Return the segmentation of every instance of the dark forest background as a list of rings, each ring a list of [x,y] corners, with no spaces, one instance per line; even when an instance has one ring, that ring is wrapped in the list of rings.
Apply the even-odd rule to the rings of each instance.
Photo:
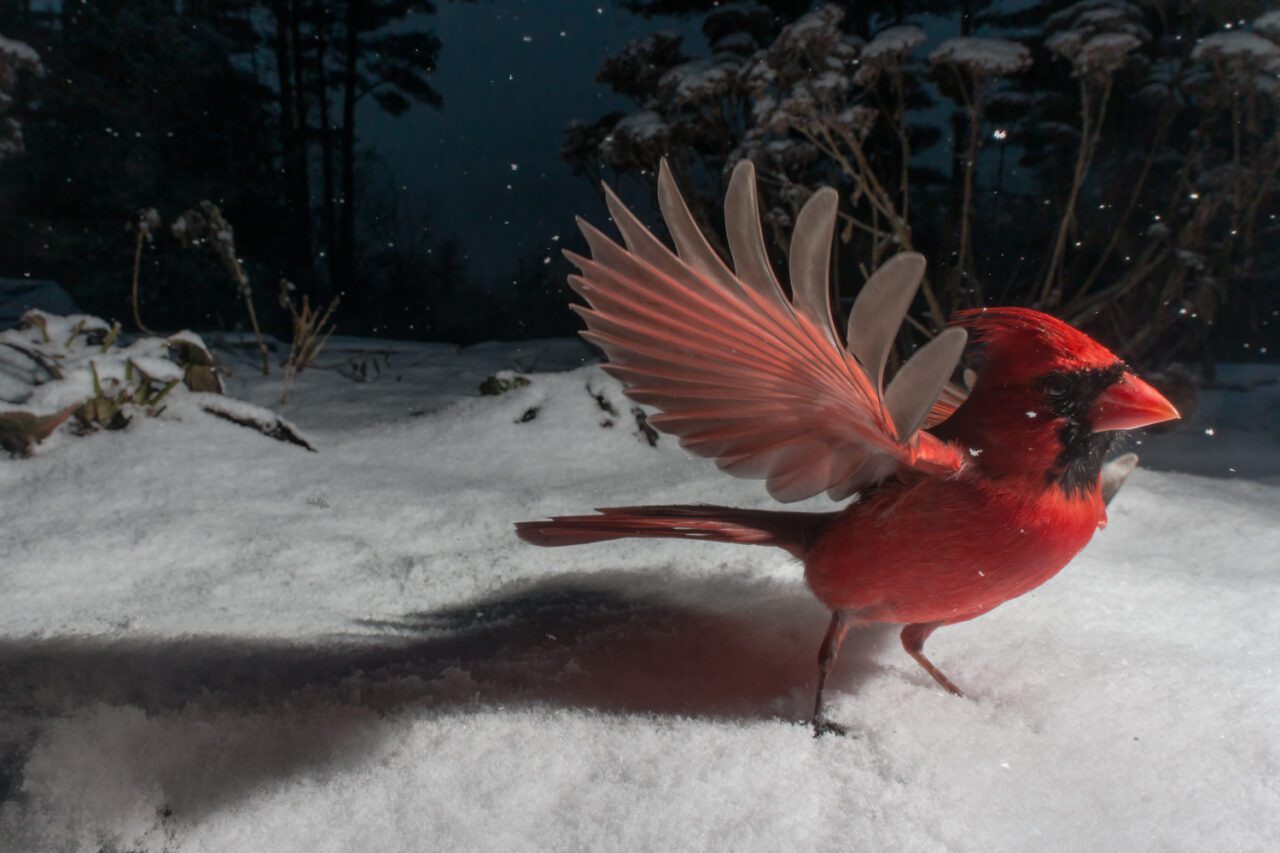
[[[658,26],[588,73],[631,107],[601,114],[591,102],[564,132],[562,155],[585,180],[609,179],[653,221],[652,172],[668,157],[701,218],[714,231],[729,167],[744,155],[756,161],[777,262],[784,263],[790,222],[811,191],[822,184],[838,186],[844,199],[836,283],[846,301],[875,264],[904,247],[930,257],[930,286],[915,310],[918,336],[928,335],[954,308],[1001,303],[1033,304],[1091,328],[1134,360],[1207,362],[1275,356],[1280,316],[1279,132],[1280,17],[1261,2],[969,2],[719,3],[702,0],[626,0],[615,5],[630,15],[684,21],[683,35]],[[0,276],[54,279],[86,310],[128,322],[139,211],[155,208],[163,223],[142,246],[142,312],[151,328],[239,328],[244,322],[238,292],[208,253],[187,251],[169,233],[170,222],[205,198],[217,203],[230,223],[266,329],[287,335],[288,315],[275,302],[282,277],[319,305],[340,293],[339,332],[459,342],[566,334],[574,330],[562,258],[539,251],[516,259],[509,274],[488,282],[471,275],[445,211],[403,203],[359,133],[357,109],[370,102],[392,117],[420,107],[448,110],[431,80],[443,50],[466,51],[466,44],[443,44],[431,27],[432,4],[407,0],[88,0],[71,3],[0,1],[0,34],[33,46],[43,70],[0,67],[13,94],[0,113],[21,135],[21,150],[0,148]],[[942,47],[955,35],[1002,39],[993,44]]]

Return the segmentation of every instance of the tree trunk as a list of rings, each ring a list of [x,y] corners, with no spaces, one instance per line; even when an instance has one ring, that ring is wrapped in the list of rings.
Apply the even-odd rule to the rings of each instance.
[[[307,208],[303,177],[306,167],[305,152],[298,120],[289,32],[290,5],[289,0],[275,0],[273,7],[275,22],[275,35],[272,45],[276,61],[280,118],[282,164],[286,207],[287,256],[292,265],[305,265],[309,254],[298,225],[301,215]]]
[[[334,286],[358,315],[364,308],[362,294],[357,293],[354,283],[355,239],[355,117],[359,39],[359,17],[356,0],[349,0],[346,10],[343,93],[343,120],[341,130],[341,191],[339,276]]]
[[[296,167],[297,197],[294,201],[302,206],[293,212],[296,218],[301,266],[307,272],[313,269],[312,200],[308,148],[308,95],[305,83],[305,54],[301,32],[301,14],[299,0],[289,0],[290,33],[294,79],[293,92],[297,138]]]
[[[327,64],[328,43],[330,34],[327,6],[317,2],[314,6],[316,17],[314,24],[316,36],[316,60],[315,87],[320,119],[319,124],[323,189],[322,214],[323,242],[328,274],[328,286],[330,290],[335,288],[339,279],[338,254],[339,250],[336,232],[337,219],[333,162],[333,126],[329,98],[329,78]]]

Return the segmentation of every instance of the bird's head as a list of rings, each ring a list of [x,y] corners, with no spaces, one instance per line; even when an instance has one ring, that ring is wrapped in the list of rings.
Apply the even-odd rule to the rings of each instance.
[[[1180,417],[1176,409],[1156,390],[1132,373],[1116,355],[1081,331],[1042,312],[1020,307],[961,311],[953,322],[969,331],[973,345],[970,363],[977,377],[971,394],[954,416],[936,431],[969,447],[978,465],[995,473],[1034,473],[1070,492],[1093,489],[1104,457],[1117,431],[1133,429]]]

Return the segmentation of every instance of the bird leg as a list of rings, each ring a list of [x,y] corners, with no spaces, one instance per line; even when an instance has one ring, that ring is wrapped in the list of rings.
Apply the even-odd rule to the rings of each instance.
[[[825,713],[824,690],[827,678],[838,654],[841,645],[850,627],[850,615],[847,611],[834,610],[831,621],[819,651],[818,659],[819,673],[813,716],[811,721],[815,738],[828,733],[846,736],[848,729],[829,720]]]
[[[942,622],[912,624],[905,626],[901,634],[901,640],[905,650],[931,675],[938,684],[951,693],[957,696],[964,696],[963,692],[952,683],[923,653],[923,646],[930,634],[943,623]]]

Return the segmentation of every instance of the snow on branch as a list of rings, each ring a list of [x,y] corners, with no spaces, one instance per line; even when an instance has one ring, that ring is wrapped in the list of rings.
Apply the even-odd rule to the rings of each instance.
[[[1071,62],[1078,77],[1105,80],[1114,75],[1127,61],[1132,52],[1151,40],[1151,34],[1142,24],[1142,13],[1133,3],[1096,0],[1083,0],[1047,18],[1045,28],[1050,34],[1045,40],[1045,46],[1054,53]]]
[[[1228,61],[1253,63],[1263,68],[1273,69],[1280,65],[1280,47],[1271,41],[1253,33],[1238,31],[1215,33],[1200,40],[1192,51],[1191,57],[1196,60],[1217,59]]]
[[[1214,75],[1223,79],[1231,86],[1254,90],[1280,98],[1280,47],[1275,42],[1251,32],[1232,31],[1216,33],[1200,40],[1192,50],[1191,57],[1209,67]]]
[[[926,35],[922,28],[912,25],[902,25],[887,28],[879,33],[863,48],[862,57],[863,62],[878,60],[886,56],[901,56],[924,43]]]
[[[921,28],[911,25],[902,25],[888,28],[880,32],[861,50],[860,67],[854,79],[857,84],[864,86],[871,86],[886,69],[901,68],[909,54],[917,47],[926,41],[926,34]]]
[[[600,142],[600,153],[605,160],[612,163],[653,162],[669,149],[673,128],[658,113],[650,110],[644,110],[624,117],[616,124],[612,132]]]
[[[962,36],[949,39],[929,54],[929,61],[936,65],[951,64],[968,70],[973,74],[983,76],[1006,76],[1024,71],[1031,66],[1031,53],[1025,46],[1010,40],[982,37]]]
[[[1267,36],[1275,38],[1280,37],[1280,10],[1273,10],[1265,13],[1253,21],[1252,28],[1254,32]]]
[[[27,44],[0,36],[0,57],[3,57],[3,61],[16,65],[25,66],[28,70],[43,71],[38,53]]]
[[[735,82],[739,63],[730,56],[708,60],[697,60],[677,66],[664,74],[659,82],[659,92],[666,94],[674,104],[683,106],[714,102],[728,94]]]

